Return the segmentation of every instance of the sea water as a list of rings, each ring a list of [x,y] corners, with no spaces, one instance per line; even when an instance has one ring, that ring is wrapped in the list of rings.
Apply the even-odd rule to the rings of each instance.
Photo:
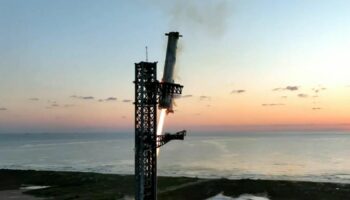
[[[304,133],[300,132],[248,133],[216,133],[189,133],[183,141],[172,141],[161,148],[158,160],[158,174],[165,176],[185,176],[211,178],[222,178],[239,179],[243,178],[258,179],[299,180],[333,182],[350,183],[350,132],[332,132]],[[134,135],[130,133],[73,133],[56,133],[34,134],[0,134],[0,168],[17,169],[80,171],[107,173],[134,174]]]

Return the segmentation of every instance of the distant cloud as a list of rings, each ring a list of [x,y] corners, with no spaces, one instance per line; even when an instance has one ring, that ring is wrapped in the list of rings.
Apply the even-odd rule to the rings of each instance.
[[[325,87],[317,86],[319,87],[312,88],[312,91],[316,93],[318,93],[327,89]]]
[[[299,89],[299,87],[297,86],[288,86],[284,89],[287,90],[294,91]]]
[[[0,111],[4,111],[8,110],[8,109],[4,107],[0,107]]]
[[[301,93],[297,95],[299,96],[297,97],[303,98],[307,98],[309,96],[306,94]]]
[[[79,98],[86,100],[91,100],[95,98],[91,96],[86,96],[84,98],[84,96]]]
[[[92,100],[95,98],[92,96],[80,96],[72,95],[71,98],[73,98],[85,100]]]
[[[116,101],[118,99],[114,97],[110,97],[105,100],[107,101]]]
[[[289,97],[286,96],[281,96],[281,98],[285,99]]]
[[[129,99],[125,99],[123,100],[122,101],[122,102],[127,103],[129,103],[133,101]]]
[[[29,98],[30,101],[39,101],[39,98]]]
[[[270,106],[283,106],[286,104],[278,103],[271,103],[269,104],[260,104],[263,106],[267,106],[265,107]]]
[[[106,99],[104,100],[106,101],[117,101],[117,98],[115,97],[110,97]]]
[[[312,110],[321,110],[323,108],[317,107],[313,107]]]
[[[205,96],[203,95],[199,97],[200,102],[201,101],[205,100],[209,100],[212,98],[209,96]]]
[[[299,90],[300,87],[298,86],[287,86],[283,88],[274,88],[273,91],[287,91],[285,90],[290,91],[294,91]]]
[[[66,104],[62,106],[66,108],[73,107],[76,105],[72,104]]]
[[[232,89],[231,94],[238,94],[246,92],[246,90],[240,89],[238,90],[233,90]]]
[[[194,96],[190,94],[186,95],[180,95],[177,94],[173,95],[173,98],[176,99],[189,98],[193,97]]]
[[[60,107],[60,105],[56,103],[54,103],[50,104],[50,105],[45,108],[47,109],[51,109]]]
[[[173,98],[174,96],[174,99],[184,99],[193,97],[193,95],[191,94],[182,95],[180,94],[174,94]]]
[[[117,101],[117,98],[115,97],[110,97],[105,99],[100,99],[97,101],[102,102],[106,102]]]

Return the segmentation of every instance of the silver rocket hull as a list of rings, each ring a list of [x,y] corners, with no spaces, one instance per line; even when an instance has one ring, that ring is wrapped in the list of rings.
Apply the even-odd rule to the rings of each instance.
[[[178,40],[181,35],[177,32],[170,32],[166,34],[168,37],[168,41],[166,55],[164,68],[163,77],[161,82],[164,83],[169,83],[173,84],[174,82],[174,70],[176,62],[176,58],[177,44]],[[167,112],[173,112],[172,106],[173,104],[173,94],[169,93],[170,94],[163,94],[161,99],[160,100],[159,104],[159,108],[163,109],[167,109]]]

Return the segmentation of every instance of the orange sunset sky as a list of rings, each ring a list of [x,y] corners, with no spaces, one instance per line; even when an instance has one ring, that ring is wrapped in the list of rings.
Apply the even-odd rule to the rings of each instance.
[[[106,0],[100,1],[50,1],[36,0],[30,1],[6,0],[0,2],[0,133],[44,132],[133,132],[134,108],[132,103],[134,98],[134,63],[145,60],[145,45],[149,50],[149,61],[158,61],[158,78],[162,75],[167,39],[165,32],[178,31],[184,36],[179,40],[178,59],[176,70],[176,81],[184,86],[182,97],[176,99],[175,113],[166,117],[165,130],[187,129],[191,131],[289,131],[350,130],[350,18],[348,1],[270,1],[250,0],[224,1],[172,1],[166,2],[153,0],[121,1]]]

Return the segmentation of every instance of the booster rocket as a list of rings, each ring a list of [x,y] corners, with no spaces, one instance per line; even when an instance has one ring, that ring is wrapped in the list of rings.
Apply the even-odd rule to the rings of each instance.
[[[180,32],[171,32],[164,34],[169,37],[168,38],[167,48],[165,62],[164,68],[163,77],[160,83],[165,85],[163,86],[175,84],[174,81],[174,71],[176,60],[176,56],[177,44],[179,37],[183,37],[178,33]],[[173,106],[173,93],[169,93],[165,92],[168,90],[164,89],[159,102],[159,108],[162,109],[167,109],[167,113],[172,112],[173,112],[172,106]]]

